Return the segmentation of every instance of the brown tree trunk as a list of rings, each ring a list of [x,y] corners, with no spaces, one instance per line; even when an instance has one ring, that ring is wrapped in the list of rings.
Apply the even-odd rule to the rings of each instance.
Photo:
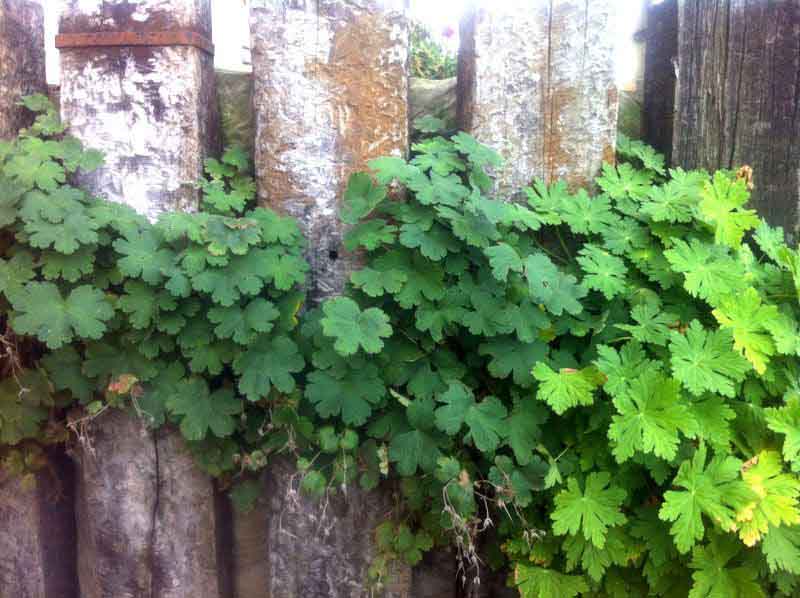
[[[40,2],[33,0],[0,0],[0,139],[14,137],[19,129],[30,124],[30,113],[17,104],[21,97],[38,92],[46,93],[44,32],[43,9]]]
[[[88,425],[87,440],[77,445],[78,481],[78,566],[82,598],[220,598],[220,577],[217,562],[215,496],[212,480],[197,468],[177,431],[168,429],[151,432],[134,413],[109,410]],[[99,196],[128,204],[152,219],[165,211],[197,209],[198,193],[192,183],[201,176],[204,159],[216,144],[217,120],[212,57],[195,46],[158,46],[62,48],[61,111],[73,135],[105,153],[105,165],[80,181]],[[69,0],[63,4],[60,33],[191,30],[211,38],[211,13],[209,0],[142,0],[136,3],[120,0],[91,3]]]
[[[679,5],[678,74],[677,108],[673,147],[673,163],[686,168],[731,168],[746,164],[752,167],[755,175],[754,206],[771,224],[784,226],[791,233],[797,233],[800,159],[800,1],[796,0],[680,0]]]
[[[647,18],[644,81],[644,140],[658,151],[664,154],[668,162],[671,158],[676,84],[678,27],[678,0],[666,0],[658,4],[652,3],[647,7]]]
[[[572,188],[590,184],[604,160],[613,161],[616,136],[618,94],[614,79],[612,9],[612,0],[550,0],[525,6],[519,3],[485,7],[474,3],[461,22],[461,50],[459,56],[459,80],[458,117],[460,126],[481,141],[499,151],[506,161],[497,173],[497,189],[502,194],[515,193],[535,177],[550,181],[565,178]]]

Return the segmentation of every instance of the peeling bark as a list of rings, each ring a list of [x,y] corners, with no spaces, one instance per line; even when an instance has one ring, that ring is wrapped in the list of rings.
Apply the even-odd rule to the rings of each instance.
[[[46,93],[44,31],[43,10],[40,2],[33,0],[0,0],[0,140],[15,136],[18,130],[30,124],[30,113],[16,104],[22,96],[38,92]]]
[[[215,497],[212,480],[197,468],[177,431],[170,429],[152,432],[132,413],[113,410],[89,426],[91,445],[79,444],[75,457],[78,464],[78,565],[82,598],[220,598],[216,540]],[[166,210],[196,210],[198,194],[191,184],[201,176],[203,160],[216,147],[218,126],[212,57],[193,47],[70,48],[62,51],[61,112],[73,135],[105,153],[105,166],[79,181],[100,196],[127,204],[153,219]],[[101,31],[147,31],[192,29],[210,37],[210,5],[208,0],[113,0],[67,0],[59,25],[62,33]]]
[[[712,2],[692,2],[681,0],[679,4],[678,73],[677,110],[673,143],[673,163],[688,168],[729,168],[747,164],[753,167],[755,188],[751,199],[758,212],[774,225],[781,225],[796,236],[799,232],[798,205],[800,198],[800,25],[800,3],[796,0],[778,0],[771,2],[756,0],[716,0]]]
[[[613,69],[612,0],[542,0],[527,3],[517,0],[490,8],[479,8],[474,3],[462,21],[458,74],[459,80],[458,118],[460,126],[504,156],[505,163],[496,173],[496,187],[499,194],[515,193],[537,176],[546,180],[565,179],[572,188],[590,184],[604,161],[614,161],[618,100]]]

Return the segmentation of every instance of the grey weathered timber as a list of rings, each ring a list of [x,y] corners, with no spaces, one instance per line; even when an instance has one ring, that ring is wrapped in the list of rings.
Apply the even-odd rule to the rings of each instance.
[[[43,9],[40,2],[36,0],[0,0],[0,139],[14,136],[19,129],[29,124],[30,113],[17,104],[22,96],[38,92],[46,93],[44,32]]]
[[[796,235],[798,231],[798,202],[800,193],[800,0],[720,0],[701,2],[680,0],[679,5],[678,74],[677,108],[673,148],[673,163],[686,167],[711,169],[750,165],[754,171],[754,207],[774,225],[781,225]]]
[[[132,412],[108,411],[87,426],[85,438],[76,448],[77,476],[78,571],[82,598],[220,598],[213,480],[198,470],[177,431],[169,429],[153,432]],[[217,127],[212,58],[195,47],[94,47],[62,50],[61,112],[73,135],[105,153],[106,165],[81,181],[98,195],[128,204],[151,219],[168,210],[196,209],[197,193],[191,184],[201,176],[203,160],[215,144]],[[211,37],[209,0],[143,0],[134,3],[123,0],[66,0],[63,4],[60,32],[193,30]]]
[[[78,490],[76,516],[78,524],[79,575],[82,598],[148,598],[219,597],[215,544],[214,498],[211,481],[197,469],[177,433],[168,430],[153,432],[137,417],[123,411],[111,410],[100,415],[86,430],[87,438],[75,453],[78,466]]]
[[[407,108],[408,80],[407,72],[408,30],[403,0],[256,0],[251,3],[251,43],[254,74],[254,100],[256,124],[255,162],[260,201],[298,218],[310,245],[311,282],[309,290],[313,301],[340,292],[355,261],[341,246],[342,229],[337,217],[338,204],[350,173],[365,168],[369,159],[385,155],[404,155],[407,148],[408,122]]]
[[[618,100],[613,69],[612,0],[555,0],[532,2],[514,0],[489,7],[473,4],[462,20],[458,73],[459,83],[458,116],[460,126],[504,156],[505,164],[496,174],[497,191],[501,194],[514,193],[536,176],[548,181],[563,177],[573,187],[587,185],[599,171],[603,160],[614,161]]]
[[[106,154],[106,163],[101,169],[81,177],[81,184],[111,200],[128,204],[152,219],[163,211],[178,209],[191,210],[196,208],[198,192],[193,185],[202,171],[202,163],[209,149],[219,145],[218,110],[215,88],[212,56],[194,47],[182,46],[124,48],[120,47],[61,49],[61,112],[72,133]],[[211,38],[210,0],[105,0],[62,0],[61,33],[191,30]]]
[[[0,470],[0,572],[0,598],[78,598],[75,544],[76,535],[73,510],[74,506],[72,466],[64,456],[55,453],[48,456],[49,466],[38,473],[23,477],[7,477]]]
[[[384,155],[404,156],[407,152],[408,32],[404,0],[254,0],[250,17],[256,131],[255,156],[259,202],[296,217],[310,245],[307,254],[311,267],[308,289],[312,303],[341,292],[357,257],[346,253],[341,244],[343,230],[338,218],[338,206],[350,173],[366,167],[367,160]],[[365,492],[355,486],[322,502],[306,498],[298,493],[300,478],[290,459],[275,459],[264,478],[269,503],[260,523],[266,542],[249,535],[241,541],[262,551],[262,562],[269,569],[259,588],[248,585],[249,593],[240,592],[237,598],[359,598],[377,595],[409,597],[410,571],[399,567],[387,588],[375,594],[368,584],[367,569],[375,553],[374,528],[390,514],[393,502],[390,489]],[[252,564],[247,571],[237,571],[235,578],[259,576]]]
[[[678,0],[666,0],[658,4],[650,4],[647,8],[647,19],[644,77],[644,140],[666,156],[667,160],[671,159],[676,82],[678,26]]]
[[[74,543],[75,538],[71,468],[63,463],[63,455],[48,455],[48,466],[40,472],[22,477],[12,477],[0,468],[0,598],[77,598]],[[13,138],[19,129],[30,124],[30,113],[16,104],[23,95],[46,91],[43,10],[39,2],[28,0],[0,0],[0,139]]]
[[[233,597],[238,598],[340,598],[409,598],[429,596],[448,597],[456,594],[424,594],[411,591],[411,571],[401,565],[394,568],[382,589],[371,588],[367,581],[367,570],[376,553],[374,539],[375,526],[392,516],[396,501],[390,490],[369,493],[354,487],[349,487],[346,494],[332,494],[321,502],[303,495],[299,489],[301,477],[290,458],[278,457],[272,461],[260,480],[263,490],[254,509],[246,513],[233,511]],[[434,573],[424,578],[434,579]]]
[[[367,570],[377,553],[374,533],[378,524],[392,517],[398,500],[386,486],[379,491],[366,492],[355,486],[348,487],[346,494],[334,493],[321,501],[304,496],[299,489],[301,478],[290,459],[275,459],[263,479],[268,503],[266,510],[267,526],[266,559],[268,566],[268,588],[266,595],[274,598],[410,598],[411,575],[410,568],[400,565],[393,568],[382,589],[371,588],[367,578]],[[263,588],[260,593],[236,596],[246,598],[265,595]]]

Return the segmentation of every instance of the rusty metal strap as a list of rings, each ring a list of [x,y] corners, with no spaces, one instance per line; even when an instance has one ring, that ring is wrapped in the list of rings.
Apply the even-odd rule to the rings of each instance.
[[[70,33],[56,35],[55,48],[120,47],[147,46],[190,46],[195,47],[213,56],[214,52],[214,47],[211,40],[194,31],[156,31],[152,32],[110,32]]]

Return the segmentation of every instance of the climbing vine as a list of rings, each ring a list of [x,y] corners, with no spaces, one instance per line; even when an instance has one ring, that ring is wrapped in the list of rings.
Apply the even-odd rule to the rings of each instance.
[[[201,212],[165,215],[154,223],[70,185],[73,173],[98,166],[100,157],[69,138],[42,97],[25,102],[41,112],[34,126],[0,149],[0,217],[5,239],[0,263],[6,376],[0,396],[2,457],[23,472],[36,465],[36,446],[67,439],[67,427],[110,408],[131,408],[153,426],[177,425],[202,467],[233,486],[233,498],[245,508],[256,496],[246,477],[281,452],[295,456],[305,492],[321,497],[353,482],[368,490],[391,478],[403,498],[393,517],[375,531],[381,554],[369,572],[379,584],[396,557],[414,565],[434,545],[455,544],[464,560],[464,579],[506,566],[522,597],[623,596],[790,596],[800,590],[800,450],[800,303],[800,254],[785,243],[783,230],[768,226],[749,208],[750,172],[666,170],[663,158],[639,142],[620,139],[618,165],[605,164],[594,194],[536,180],[511,201],[492,199],[490,174],[501,159],[468,135],[440,136],[433,118],[427,121],[430,137],[414,145],[411,159],[380,157],[350,179],[342,203],[346,250],[362,252],[364,266],[353,272],[346,293],[310,310],[304,303],[303,240],[294,221],[254,205],[248,158],[235,149],[207,163]]]

